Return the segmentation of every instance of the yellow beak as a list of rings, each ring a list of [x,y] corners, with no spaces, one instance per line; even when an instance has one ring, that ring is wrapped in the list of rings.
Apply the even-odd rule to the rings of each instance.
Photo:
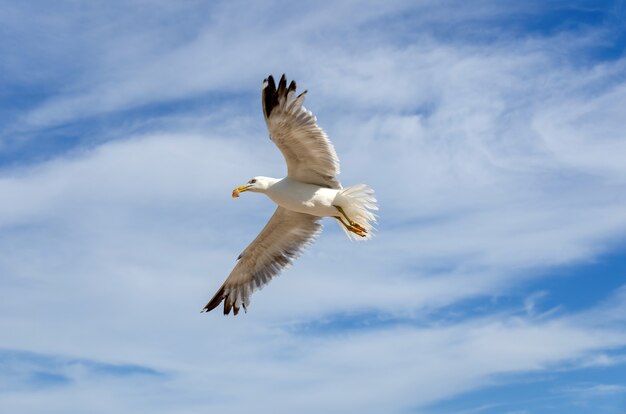
[[[248,184],[246,185],[235,188],[232,193],[232,197],[235,199],[239,197],[239,194],[248,190],[251,186]]]

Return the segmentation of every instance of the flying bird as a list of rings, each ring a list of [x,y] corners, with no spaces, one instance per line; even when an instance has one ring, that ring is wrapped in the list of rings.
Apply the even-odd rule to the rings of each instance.
[[[373,191],[366,183],[343,188],[336,177],[339,173],[339,161],[334,148],[327,135],[317,124],[316,117],[303,106],[306,90],[296,96],[296,84],[293,80],[288,86],[284,73],[277,86],[271,74],[263,83],[262,98],[263,110],[270,137],[282,153],[287,163],[287,176],[281,179],[259,176],[252,178],[248,183],[233,190],[232,197],[237,199],[241,193],[249,191],[265,194],[278,205],[272,217],[254,241],[239,255],[237,264],[223,284],[202,311],[209,312],[224,302],[224,315],[230,314],[231,308],[236,316],[242,306],[247,312],[252,292],[265,285],[298,257],[307,246],[311,244],[322,230],[321,219],[326,216],[335,219],[350,239],[363,240],[371,237],[377,206]]]

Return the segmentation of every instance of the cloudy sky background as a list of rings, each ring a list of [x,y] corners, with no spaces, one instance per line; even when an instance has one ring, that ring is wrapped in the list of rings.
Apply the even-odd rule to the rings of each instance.
[[[0,2],[0,411],[15,413],[138,413],[258,412],[465,413],[622,413],[626,411],[626,80],[626,4],[622,1],[421,1],[258,2],[148,1],[77,2]],[[252,193],[231,201],[230,190],[256,175],[283,176],[286,168],[279,152],[268,139],[261,112],[260,89],[264,76],[284,73],[309,92],[306,103],[332,138],[342,162],[342,183],[367,182],[376,189],[380,207],[377,237],[367,243],[353,243],[329,220],[323,235],[294,266],[253,297],[249,312],[236,318],[198,313],[233,267],[235,258],[262,228],[274,209],[270,200]]]

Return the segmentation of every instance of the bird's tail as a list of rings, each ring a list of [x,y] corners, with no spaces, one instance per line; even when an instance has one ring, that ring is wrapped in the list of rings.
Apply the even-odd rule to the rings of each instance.
[[[348,237],[355,240],[362,240],[371,238],[376,218],[374,211],[378,210],[376,198],[374,196],[374,190],[366,184],[358,184],[346,188],[340,191],[335,201],[344,211],[348,218],[363,228],[365,231],[362,236],[348,230],[343,224],[339,223],[342,228]]]

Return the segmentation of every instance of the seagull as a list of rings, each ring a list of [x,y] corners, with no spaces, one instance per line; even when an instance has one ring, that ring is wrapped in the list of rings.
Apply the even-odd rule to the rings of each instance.
[[[247,312],[252,292],[262,287],[289,265],[312,243],[322,230],[321,218],[329,217],[335,220],[350,239],[365,240],[371,238],[377,207],[373,189],[365,184],[358,184],[344,189],[336,177],[339,173],[339,161],[334,148],[327,135],[317,124],[316,117],[303,106],[306,90],[296,96],[296,84],[293,80],[287,87],[287,79],[283,73],[277,87],[271,74],[263,83],[262,96],[263,111],[270,137],[284,156],[287,164],[287,176],[281,179],[259,176],[252,178],[248,183],[233,190],[232,196],[235,200],[241,193],[249,191],[265,194],[278,205],[272,217],[252,243],[239,255],[237,264],[214,296],[203,308],[203,312],[209,312],[224,302],[224,315],[229,315],[231,308],[236,316],[241,307]]]

